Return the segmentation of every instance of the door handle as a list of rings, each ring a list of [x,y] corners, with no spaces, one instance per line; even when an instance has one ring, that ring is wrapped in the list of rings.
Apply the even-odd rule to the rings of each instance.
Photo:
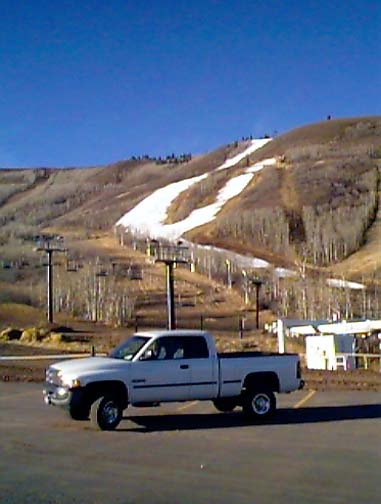
[[[180,365],[180,369],[189,369],[189,365],[185,364],[181,364],[183,365]]]

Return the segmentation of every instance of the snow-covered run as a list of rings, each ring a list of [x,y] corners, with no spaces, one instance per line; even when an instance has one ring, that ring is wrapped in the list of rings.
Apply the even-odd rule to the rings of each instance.
[[[231,178],[218,193],[214,203],[194,210],[185,218],[172,224],[164,224],[167,217],[168,209],[175,198],[194,184],[206,178],[208,174],[194,177],[170,184],[155,191],[117,221],[116,226],[120,225],[137,233],[144,234],[156,239],[177,240],[186,232],[197,227],[211,222],[222,208],[228,201],[241,193],[252,179],[255,173],[263,168],[276,162],[275,157],[257,163],[247,168],[243,174]],[[250,146],[242,153],[228,160],[216,170],[233,166],[246,156],[267,143],[271,139],[263,139],[259,140],[252,140]]]
[[[176,197],[182,192],[186,190],[194,184],[206,178],[208,174],[202,175],[179,181],[158,189],[139,203],[130,211],[123,216],[116,222],[116,226],[122,226],[140,234],[145,234],[153,238],[157,238],[164,237],[169,238],[166,233],[160,231],[166,226],[163,223],[167,217],[167,212],[168,208]]]
[[[156,237],[164,237],[168,239],[179,239],[185,232],[207,223],[213,220],[222,207],[228,200],[241,193],[253,176],[250,174],[244,174],[229,180],[224,187],[220,190],[214,203],[194,210],[184,219],[175,223],[165,225],[157,223]]]
[[[228,158],[223,164],[219,166],[216,170],[220,170],[231,167],[239,163],[244,158],[257,150],[262,147],[272,139],[270,138],[263,139],[257,139],[251,140],[250,145],[241,153],[231,158]]]
[[[327,285],[334,287],[343,288],[347,288],[355,290],[360,290],[365,289],[365,285],[356,282],[352,282],[341,279],[336,279],[330,278],[332,279],[327,279]]]
[[[192,247],[201,248],[204,250],[208,250],[219,253],[226,259],[236,263],[237,266],[243,269],[264,268],[270,267],[272,265],[265,260],[236,253],[228,250],[213,246],[207,245],[198,245],[190,244]],[[295,273],[290,271],[289,273],[293,274]]]
[[[263,160],[254,164],[255,165],[250,166],[246,169],[246,173],[255,173],[261,170],[266,166],[274,165],[276,162],[277,161],[276,158],[270,158]]]

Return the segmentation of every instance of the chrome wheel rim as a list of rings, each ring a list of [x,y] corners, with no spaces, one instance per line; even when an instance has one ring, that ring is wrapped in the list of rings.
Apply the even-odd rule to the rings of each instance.
[[[110,401],[105,404],[103,409],[102,414],[103,419],[108,423],[106,424],[111,424],[117,420],[119,412],[118,407],[116,406],[114,402]]]
[[[252,407],[256,414],[261,415],[268,413],[271,407],[271,401],[269,397],[265,394],[258,394],[256,395],[255,395],[252,401]]]

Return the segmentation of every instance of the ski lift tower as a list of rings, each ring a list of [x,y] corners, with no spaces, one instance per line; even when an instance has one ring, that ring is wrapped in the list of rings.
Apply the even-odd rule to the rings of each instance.
[[[181,241],[178,241],[176,245],[165,245],[161,244],[156,240],[152,240],[151,243],[150,252],[156,262],[165,264],[166,272],[166,285],[167,307],[167,329],[171,330],[176,329],[175,304],[174,301],[174,276],[173,272],[174,268],[177,264],[187,264],[189,261],[186,254],[188,247],[184,246]]]
[[[53,262],[52,257],[55,252],[64,252],[68,251],[57,244],[57,239],[55,236],[56,245],[54,245],[50,239],[43,239],[38,245],[35,249],[35,251],[42,252],[46,253],[48,261],[46,265],[47,269],[47,314],[48,322],[53,323]]]

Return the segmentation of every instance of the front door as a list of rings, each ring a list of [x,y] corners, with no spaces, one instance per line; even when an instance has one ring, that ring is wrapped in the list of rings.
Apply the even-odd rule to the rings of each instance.
[[[131,366],[131,380],[130,399],[131,403],[188,400],[190,396],[190,367],[188,363],[179,357],[179,353],[174,348],[174,337],[165,337],[165,336],[154,341],[151,347],[147,349],[143,360],[134,362]]]

